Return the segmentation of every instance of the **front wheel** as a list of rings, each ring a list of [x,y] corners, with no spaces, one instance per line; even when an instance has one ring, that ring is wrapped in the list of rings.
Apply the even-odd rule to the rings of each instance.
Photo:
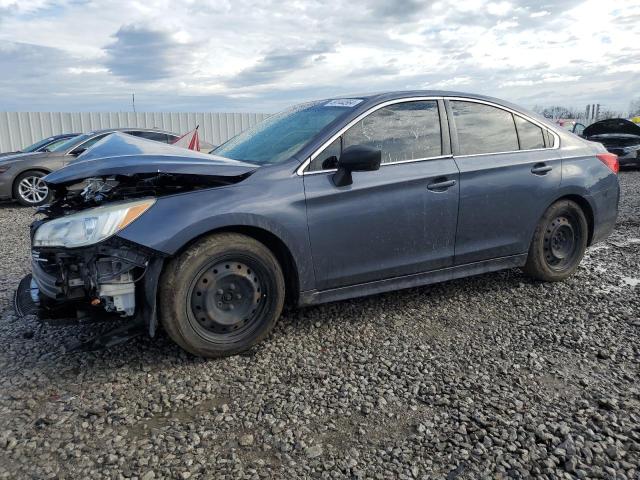
[[[218,357],[230,355],[246,350],[262,340],[270,333],[281,313],[284,304],[285,286],[282,270],[277,260],[268,248],[252,238],[234,233],[221,233],[206,237],[169,262],[160,280],[159,299],[161,323],[170,337],[184,349],[196,355],[206,357]]]
[[[536,279],[546,281],[561,281],[573,274],[577,268],[586,250],[588,238],[588,224],[583,211],[578,204],[569,200],[561,200],[550,206],[540,220],[536,228],[530,247],[526,264],[524,270],[526,274]]]
[[[29,206],[36,207],[48,202],[50,200],[51,194],[46,184],[42,179],[47,174],[39,171],[28,171],[18,175],[14,183],[13,192],[14,199],[24,206]]]

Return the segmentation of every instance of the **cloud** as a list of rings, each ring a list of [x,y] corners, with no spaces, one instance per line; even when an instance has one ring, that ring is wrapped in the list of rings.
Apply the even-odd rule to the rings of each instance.
[[[242,87],[251,86],[260,86],[270,84],[280,79],[293,71],[298,71],[307,67],[313,62],[320,62],[324,59],[323,55],[331,51],[333,47],[327,43],[320,43],[310,47],[277,49],[270,51],[260,58],[256,64],[243,70],[228,81],[229,85]]]
[[[167,32],[151,29],[144,26],[134,25],[127,25],[122,27],[114,34],[115,41],[104,48],[107,55],[105,66],[114,74],[131,82],[160,80],[169,78],[175,73],[189,67],[194,46],[185,41],[179,42],[176,35],[172,36]]]
[[[299,101],[357,92],[428,88],[457,88],[499,97],[529,106],[550,102],[580,107],[587,103],[607,104],[608,108],[625,108],[640,89],[640,43],[640,3],[593,0],[399,0],[301,0],[284,4],[276,0],[223,0],[213,3],[185,0],[105,1],[63,0],[0,0],[0,109],[33,110],[121,110],[129,107],[130,94],[135,92],[138,110],[203,110],[274,111]]]

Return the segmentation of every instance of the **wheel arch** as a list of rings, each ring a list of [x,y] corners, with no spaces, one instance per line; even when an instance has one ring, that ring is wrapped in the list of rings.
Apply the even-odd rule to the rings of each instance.
[[[17,180],[18,182],[18,177],[24,173],[30,172],[34,172],[43,173],[48,176],[51,172],[52,171],[47,168],[41,167],[29,167],[22,169],[20,172],[16,173],[13,177],[13,181],[11,185],[12,192],[16,185]]]
[[[30,172],[36,172],[43,173],[45,176],[53,172],[51,170],[43,167],[35,166],[25,168],[14,176],[11,185],[11,191],[12,199],[15,200],[15,193],[17,185],[18,178],[25,173]]]
[[[227,225],[204,232],[190,240],[174,253],[175,257],[203,238],[212,235],[220,233],[236,233],[245,235],[256,240],[266,246],[274,255],[282,268],[285,279],[285,304],[293,306],[297,305],[300,291],[300,284],[298,268],[295,258],[287,245],[282,239],[272,232],[263,228],[249,225]]]

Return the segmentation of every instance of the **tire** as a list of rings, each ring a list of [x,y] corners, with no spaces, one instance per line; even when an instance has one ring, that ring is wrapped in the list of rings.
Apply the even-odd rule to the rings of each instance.
[[[13,187],[13,198],[19,203],[24,206],[36,207],[49,202],[51,198],[52,194],[41,179],[41,178],[48,174],[44,172],[32,170],[21,173],[16,178]]]
[[[549,282],[554,282],[564,280],[575,272],[586,250],[588,238],[588,224],[584,213],[580,206],[571,200],[561,200],[551,205],[544,214],[537,225],[529,250],[524,272],[532,278]]]
[[[160,278],[159,295],[160,321],[171,339],[181,347],[194,355],[211,358],[232,355],[247,350],[267,337],[273,328],[282,311],[285,297],[285,283],[281,267],[269,249],[251,237],[234,233],[221,233],[209,236],[199,241],[169,262]]]

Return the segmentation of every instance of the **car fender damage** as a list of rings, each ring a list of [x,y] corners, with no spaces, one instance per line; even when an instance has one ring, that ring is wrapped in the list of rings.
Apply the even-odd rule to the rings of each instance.
[[[16,311],[21,314],[37,313],[42,320],[54,324],[121,318],[121,330],[125,333],[99,340],[91,345],[99,345],[139,333],[136,328],[123,328],[135,324],[143,325],[150,336],[154,336],[157,329],[157,289],[166,255],[122,238],[116,235],[93,245],[74,248],[60,247],[32,247],[32,276],[30,280],[22,282],[15,296]],[[193,164],[187,159],[176,167],[159,170],[156,156],[146,172],[140,165],[146,158],[140,156],[132,173],[126,164],[114,169],[113,162],[102,169],[104,175],[83,178],[61,171],[44,179],[54,193],[53,200],[36,211],[45,216],[31,225],[31,239],[39,227],[46,222],[102,205],[148,197],[155,198],[203,189],[218,188],[241,182],[255,171],[256,166],[236,163],[228,165],[213,161],[202,169],[206,172],[197,173],[199,161]],[[100,171],[99,164],[93,171]]]

